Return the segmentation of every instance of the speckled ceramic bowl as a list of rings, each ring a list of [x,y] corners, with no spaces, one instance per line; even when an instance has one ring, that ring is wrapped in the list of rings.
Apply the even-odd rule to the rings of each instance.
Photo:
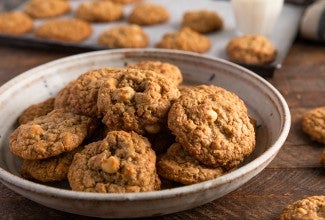
[[[198,54],[167,50],[150,49],[144,50],[127,50],[111,50],[88,53],[72,56],[45,64],[28,71],[11,80],[0,88],[0,181],[10,189],[36,202],[55,209],[82,215],[113,218],[120,217],[135,217],[161,215],[192,208],[214,200],[238,188],[260,172],[269,164],[276,155],[283,144],[288,134],[290,125],[290,113],[286,102],[277,90],[265,80],[253,73],[232,63],[215,58],[202,56]],[[54,95],[67,83],[81,74],[93,68],[104,67],[122,67],[127,64],[137,62],[141,60],[158,60],[175,64],[181,69],[186,83],[195,84],[214,84],[225,88],[235,93],[245,101],[251,115],[256,119],[258,127],[257,132],[257,145],[253,154],[237,169],[225,175],[212,180],[192,185],[154,192],[140,193],[112,194],[86,193],[70,191],[61,185],[43,185],[26,180],[20,177],[19,170],[21,161],[10,154],[8,147],[8,137],[14,128],[17,118],[26,107]]]

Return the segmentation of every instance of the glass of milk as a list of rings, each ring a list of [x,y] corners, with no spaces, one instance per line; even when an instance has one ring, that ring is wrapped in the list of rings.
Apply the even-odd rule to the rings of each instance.
[[[243,34],[259,34],[266,35],[270,34],[277,19],[282,9],[284,0],[231,0],[231,4],[235,18],[237,29]]]

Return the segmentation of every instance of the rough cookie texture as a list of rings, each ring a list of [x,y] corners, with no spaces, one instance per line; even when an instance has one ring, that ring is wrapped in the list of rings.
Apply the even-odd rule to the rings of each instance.
[[[220,168],[209,168],[201,164],[200,162],[189,155],[183,150],[182,146],[178,143],[174,143],[162,157],[158,159],[157,166],[157,171],[159,175],[167,179],[171,180],[185,184],[193,184],[213,179],[220,176],[225,172]]]
[[[232,168],[239,164],[242,160],[252,152],[255,146],[255,135],[254,128],[249,119],[246,108],[242,100],[234,94],[222,88],[213,85],[209,86],[204,85],[200,86],[184,87],[181,90],[181,97],[173,103],[168,115],[168,126],[176,137],[177,142],[181,144],[187,153],[207,166],[216,167],[221,167],[227,170]]]
[[[69,170],[68,179],[72,190],[79,191],[107,193],[141,192],[158,190],[160,187],[160,182],[157,175],[155,165],[156,161],[156,157],[154,152],[151,148],[148,140],[134,132],[128,133],[124,131],[113,131],[108,133],[107,137],[102,141],[91,143],[81,152],[76,154]]]
[[[128,18],[128,22],[140,25],[152,25],[162,23],[168,21],[169,17],[169,13],[165,7],[156,4],[150,3],[141,3],[134,7],[134,8],[131,12]]]
[[[179,68],[176,66],[172,64],[164,62],[156,61],[141,61],[141,62],[134,64],[129,65],[126,67],[131,68],[147,70],[151,70],[164,75],[168,78],[173,82],[174,82],[178,85],[182,83],[183,79],[182,74]]]
[[[156,46],[159,48],[162,48],[173,49],[191,51],[201,53],[205,52],[209,50],[211,46],[211,42],[209,38],[197,32],[192,30],[189,28],[183,28],[183,29],[177,32],[167,33],[164,35],[160,41]]]
[[[73,113],[67,112],[61,109],[57,109],[44,116],[39,117],[25,124],[21,125],[14,131],[10,134],[9,143],[10,151],[15,155],[24,159],[32,160],[39,159],[43,159],[58,155],[62,153],[70,151],[78,147],[82,143],[84,139],[91,135],[97,124],[93,119],[86,116],[77,115]]]
[[[24,13],[20,12],[5,12],[0,14],[0,33],[2,33],[14,35],[21,35],[30,31],[33,27],[33,22],[31,18]]]
[[[30,106],[19,116],[18,121],[19,125],[24,124],[38,117],[46,115],[54,109],[54,98],[50,98],[46,100],[37,104],[32,105]]]
[[[116,68],[102,68],[98,69],[91,70],[81,75],[75,80],[71,82],[60,91],[57,95],[55,99],[55,108],[63,108],[73,112],[77,114],[80,114],[92,117],[102,117],[98,111],[97,107],[97,103],[98,91],[101,83],[108,77],[114,75],[118,73],[120,69]]]
[[[302,128],[305,133],[308,134],[311,139],[320,143],[325,144],[325,106],[323,106],[311,110],[307,112],[303,115],[302,122]]]
[[[275,59],[276,55],[276,49],[274,45],[265,37],[261,35],[246,35],[239,37],[237,37],[229,41],[226,47],[226,51],[228,56],[231,61],[249,64],[263,64],[271,62]]]
[[[280,216],[279,220],[324,220],[325,218],[325,196],[311,196],[297,201],[292,204],[288,205],[282,212]]]
[[[206,33],[214,31],[219,30],[223,27],[223,22],[221,18],[216,12],[207,10],[196,10],[194,11],[187,11],[183,16],[182,23],[182,27],[188,27],[195,31],[199,32],[200,33]]]
[[[144,134],[148,133],[153,134],[158,133],[166,122],[167,114],[172,102],[179,97],[179,91],[176,85],[172,83],[166,78],[155,72],[149,70],[129,69],[128,68],[122,70],[120,75],[108,79],[102,83],[98,93],[98,100],[97,105],[100,112],[103,112],[104,116],[103,121],[110,129],[115,130],[135,131],[140,134]]]
[[[24,11],[29,15],[34,18],[47,18],[56,16],[64,14],[70,11],[71,9],[69,4],[68,1],[64,0],[29,0],[26,5]]]

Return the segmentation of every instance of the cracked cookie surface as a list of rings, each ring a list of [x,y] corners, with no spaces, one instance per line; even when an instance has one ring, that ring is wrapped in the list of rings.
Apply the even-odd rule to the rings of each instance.
[[[305,133],[313,140],[323,144],[325,144],[325,106],[323,106],[308,111],[303,115],[302,120],[302,128]]]

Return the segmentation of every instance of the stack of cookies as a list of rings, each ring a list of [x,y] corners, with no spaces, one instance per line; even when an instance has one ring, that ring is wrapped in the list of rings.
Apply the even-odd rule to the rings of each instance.
[[[189,86],[181,84],[183,79],[180,69],[175,65],[158,61],[143,61],[120,68],[104,68],[91,70],[82,74],[59,91],[56,96],[45,101],[31,106],[24,111],[18,120],[20,125],[11,133],[9,143],[10,151],[23,160],[21,174],[24,178],[45,182],[68,180],[72,190],[89,192],[112,193],[139,192],[152,191],[184,184],[192,184],[213,179],[237,167],[255,148],[255,136],[254,123],[248,115],[244,102],[236,95],[220,87],[211,85]]]

